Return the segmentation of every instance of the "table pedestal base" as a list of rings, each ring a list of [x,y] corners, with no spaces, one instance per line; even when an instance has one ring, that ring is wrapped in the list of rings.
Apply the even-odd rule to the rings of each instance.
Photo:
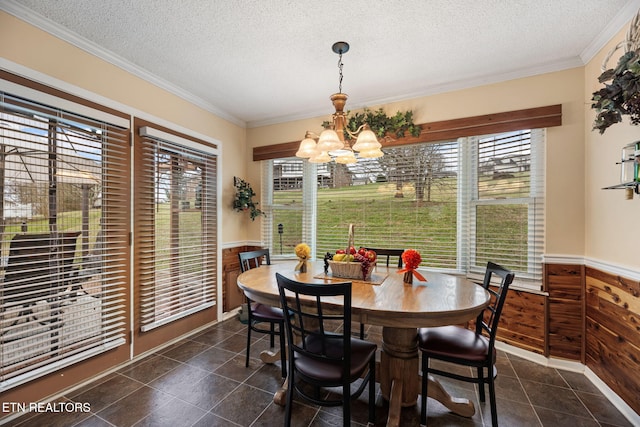
[[[400,426],[400,418],[401,408],[416,405],[421,387],[421,378],[419,374],[419,361],[417,337],[417,330],[413,328],[401,328],[383,327],[383,345],[381,354],[380,373],[380,387],[382,395],[389,403],[389,413],[386,426]],[[470,417],[475,413],[474,404],[467,399],[454,398],[448,393],[444,389],[438,381],[429,375],[429,396],[441,403],[451,411],[461,416]]]
[[[260,358],[263,363],[268,364],[272,364],[280,360],[280,351],[278,350],[274,351],[268,350],[263,350],[260,354]]]
[[[383,327],[383,344],[381,354],[380,379],[380,387],[383,398],[389,402],[389,411],[387,426],[399,426],[401,408],[415,405],[418,397],[420,384],[416,379],[416,375],[419,371],[419,363],[417,333],[416,328],[399,328]]]

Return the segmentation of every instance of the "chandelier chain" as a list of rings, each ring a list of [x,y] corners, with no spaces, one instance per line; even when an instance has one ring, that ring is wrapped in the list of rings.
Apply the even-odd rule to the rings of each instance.
[[[342,93],[342,89],[343,71],[342,52],[343,51],[340,51],[339,56],[338,66],[339,70],[339,93]]]

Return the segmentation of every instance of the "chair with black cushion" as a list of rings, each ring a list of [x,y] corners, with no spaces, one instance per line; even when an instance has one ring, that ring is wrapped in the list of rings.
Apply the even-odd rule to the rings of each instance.
[[[495,340],[501,313],[509,287],[514,278],[514,274],[508,270],[494,263],[488,262],[483,286],[491,295],[490,305],[476,318],[475,331],[457,326],[450,326],[426,328],[419,329],[418,333],[419,349],[422,354],[422,393],[421,424],[426,426],[426,412],[429,374],[436,374],[462,381],[471,382],[478,384],[480,402],[485,402],[485,384],[489,385],[490,405],[493,427],[498,425],[496,406],[495,386],[494,381],[498,371],[494,367],[496,359]],[[477,371],[477,376],[466,376],[429,367],[429,359],[435,359],[473,368]],[[501,280],[497,283],[492,283],[494,275]]]
[[[324,284],[308,284],[295,281],[276,273],[281,303],[284,312],[289,356],[288,385],[286,397],[286,405],[285,426],[290,426],[294,392],[298,392],[301,397],[308,401],[321,406],[343,406],[343,424],[348,427],[351,422],[351,399],[358,398],[368,384],[369,398],[369,422],[372,426],[375,422],[375,359],[377,344],[351,337],[351,282]],[[341,399],[331,399],[331,395],[321,398],[320,388],[342,387]],[[360,378],[364,379],[353,394],[350,388],[351,384]],[[314,391],[313,396],[305,385],[310,386]]]
[[[250,354],[251,336],[252,331],[270,335],[270,347],[274,347],[275,336],[279,336],[282,377],[286,377],[286,358],[284,328],[284,318],[282,310],[279,308],[251,301],[248,297],[247,300],[248,321],[247,336],[247,345],[245,366],[248,367]],[[262,249],[253,251],[239,253],[239,258],[241,271],[244,272],[250,269],[259,267],[264,259],[265,265],[271,265],[269,249]],[[269,328],[265,329],[263,325],[269,323]],[[275,325],[279,326],[276,331]]]
[[[391,257],[398,256],[398,261],[397,266],[400,270],[403,266],[402,255],[405,249],[391,249],[375,248],[371,248],[367,247],[367,249],[375,252],[377,256],[377,260],[380,261],[384,257],[386,257],[386,267],[389,267]],[[365,334],[365,324],[361,323],[360,326],[360,338],[364,340]]]

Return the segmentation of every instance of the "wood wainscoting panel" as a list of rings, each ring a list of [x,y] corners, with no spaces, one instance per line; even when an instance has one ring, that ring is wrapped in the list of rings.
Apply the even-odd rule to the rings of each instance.
[[[226,248],[222,250],[222,270],[223,292],[223,312],[228,312],[240,306],[245,300],[243,292],[238,288],[236,280],[241,271],[238,254],[241,252],[261,249],[260,247],[254,246],[237,246],[239,247]]]
[[[527,292],[510,289],[507,297],[505,303],[500,321],[497,339],[508,344],[540,354],[544,354],[546,346],[545,333],[545,322],[546,318],[545,314],[546,296]]]
[[[580,361],[584,364],[584,285],[584,269],[583,265],[546,264],[544,273],[546,288],[549,294],[548,303],[548,356]]]
[[[640,371],[640,281],[630,280],[587,267],[585,271],[586,285],[586,365],[636,412],[640,414],[640,375],[636,374]]]

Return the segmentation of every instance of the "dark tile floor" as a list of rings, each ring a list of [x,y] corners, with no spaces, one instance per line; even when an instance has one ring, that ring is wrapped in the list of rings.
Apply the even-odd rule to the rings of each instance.
[[[246,327],[234,318],[223,322],[65,395],[61,400],[90,404],[90,412],[26,415],[7,424],[20,427],[115,426],[151,426],[155,427],[276,426],[283,425],[284,408],[274,404],[271,398],[281,383],[279,362],[275,365],[264,365],[257,356],[269,346],[268,336],[255,334],[250,367],[244,367]],[[544,367],[509,354],[500,353],[498,362],[497,399],[500,426],[627,426],[631,425],[617,410],[583,375]],[[442,379],[443,386],[454,395],[471,399],[479,410],[471,419],[451,414],[437,402],[430,399],[428,403],[428,425],[433,426],[476,426],[491,425],[488,403],[480,405],[473,385]],[[293,425],[314,427],[341,425],[341,408],[320,408],[298,401],[294,407]],[[365,425],[367,417],[366,395],[353,404],[352,426]],[[419,405],[402,410],[401,426],[419,426]],[[380,395],[377,400],[377,425],[384,425],[388,409]],[[367,338],[380,343],[380,330],[369,328]]]

